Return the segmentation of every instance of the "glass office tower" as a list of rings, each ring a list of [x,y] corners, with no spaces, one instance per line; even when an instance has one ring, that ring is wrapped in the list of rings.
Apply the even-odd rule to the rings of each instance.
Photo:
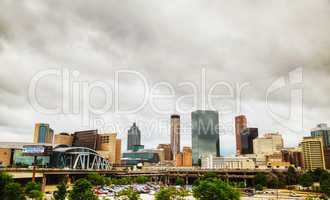
[[[219,138],[219,119],[217,111],[210,111],[199,110],[192,112],[191,116],[192,124],[192,155],[193,165],[198,165],[200,157],[205,154],[212,154],[220,157]]]

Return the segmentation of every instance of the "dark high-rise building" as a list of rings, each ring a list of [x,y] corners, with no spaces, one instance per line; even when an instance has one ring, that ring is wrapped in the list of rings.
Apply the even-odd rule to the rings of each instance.
[[[324,154],[325,164],[327,169],[330,169],[330,129],[327,125],[327,124],[322,123],[324,124],[318,124],[316,128],[312,129],[311,134],[312,137],[321,137],[323,142]]]
[[[85,130],[87,131],[82,131],[74,132],[73,137],[73,139],[72,146],[77,147],[86,147],[95,150],[97,149],[98,139],[98,131],[96,130]]]
[[[171,148],[172,154],[174,157],[175,160],[175,155],[179,153],[180,151],[180,116],[178,115],[172,115],[171,118]]]
[[[258,137],[258,128],[245,128],[241,133],[241,154],[253,154],[253,140]]]
[[[191,116],[192,124],[192,159],[193,165],[198,165],[200,159],[202,155],[207,154],[211,154],[216,156],[220,156],[219,137],[219,119],[217,111],[211,111],[200,110],[192,112]]]
[[[127,150],[133,150],[134,148],[134,146],[141,146],[141,133],[139,129],[136,125],[136,123],[133,123],[133,125],[128,131],[127,146]]]
[[[247,120],[245,116],[244,115],[240,115],[240,116],[235,117],[235,128],[236,144],[236,155],[240,155],[241,153],[241,132],[245,129],[247,128]]]

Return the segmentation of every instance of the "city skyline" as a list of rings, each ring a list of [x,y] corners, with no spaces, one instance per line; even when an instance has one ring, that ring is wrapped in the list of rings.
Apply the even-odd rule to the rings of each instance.
[[[181,146],[190,146],[190,112],[199,109],[208,109],[210,93],[223,95],[210,101],[219,112],[221,144],[222,154],[227,155],[235,154],[235,142],[234,117],[241,114],[247,115],[250,127],[258,127],[260,133],[277,132],[282,134],[286,146],[296,146],[303,137],[309,135],[311,128],[320,123],[330,123],[330,108],[328,95],[330,71],[329,59],[330,45],[328,20],[330,15],[326,10],[329,6],[327,0],[321,0],[312,4],[306,0],[296,2],[272,2],[271,6],[263,2],[244,2],[239,3],[224,1],[209,3],[202,1],[193,3],[186,1],[173,3],[167,2],[132,2],[119,5],[112,2],[101,2],[90,4],[63,2],[57,6],[48,1],[22,2],[1,1],[0,27],[0,133],[4,141],[32,141],[32,134],[35,122],[49,123],[55,131],[71,133],[78,130],[98,129],[102,132],[117,132],[120,139],[125,143],[126,129],[136,120],[143,134],[141,140],[149,148],[170,140],[169,115],[175,113],[180,115],[182,128],[187,130],[181,131]],[[55,73],[68,72],[71,78],[68,88],[73,87],[73,82],[82,87],[87,84],[104,83],[109,85],[109,91],[115,92],[114,82],[117,70],[130,70],[141,74],[148,83],[148,92],[158,84],[166,83],[155,89],[154,94],[166,94],[170,98],[151,101],[153,96],[148,95],[148,104],[137,112],[126,114],[114,111],[115,104],[106,112],[94,112],[84,113],[75,111],[87,98],[75,103],[75,98],[71,99],[66,96],[67,87],[60,88],[60,84],[67,85],[64,73],[64,81],[53,75],[42,78],[36,88],[30,88],[31,83],[42,72],[51,72]],[[111,99],[123,110],[138,106],[146,90],[139,76],[125,74],[120,80],[120,92]],[[105,99],[102,88],[92,91],[88,108],[94,109],[103,106]],[[38,101],[43,108],[61,108],[54,115],[37,110],[30,96],[35,89]],[[213,83],[221,83],[220,87],[212,89]],[[90,117],[86,126],[85,115]],[[305,12],[305,7],[309,7],[309,13]]]

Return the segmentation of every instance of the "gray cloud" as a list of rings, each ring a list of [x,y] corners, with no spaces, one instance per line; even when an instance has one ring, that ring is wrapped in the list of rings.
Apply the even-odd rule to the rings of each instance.
[[[49,121],[59,132],[63,129],[70,131],[82,128],[79,115],[64,115],[50,116],[34,112],[28,102],[27,91],[29,83],[34,74],[41,70],[53,68],[66,68],[79,71],[81,79],[91,81],[100,80],[112,83],[115,70],[127,68],[136,70],[144,74],[150,83],[161,81],[168,81],[174,85],[177,98],[188,93],[192,90],[176,85],[183,81],[192,81],[200,85],[201,70],[203,66],[207,69],[207,87],[216,81],[226,81],[232,84],[249,82],[250,86],[244,90],[242,103],[243,107],[242,112],[247,113],[250,123],[258,126],[264,131],[279,130],[285,134],[291,131],[282,127],[268,115],[265,109],[265,92],[273,81],[298,67],[303,67],[304,105],[304,132],[319,122],[329,122],[329,104],[330,46],[330,27],[327,22],[330,17],[330,6],[328,0],[310,1],[306,0],[242,1],[238,0],[213,2],[201,1],[192,2],[187,0],[174,3],[161,1],[142,2],[138,1],[121,2],[113,1],[60,1],[55,3],[51,1],[15,1],[5,0],[0,2],[0,106],[0,124],[8,128],[14,127],[12,120],[19,126],[25,128],[25,134],[31,134],[34,121]],[[114,117],[112,111],[100,116],[128,127],[128,123],[140,118],[146,121],[169,117],[155,113],[148,107],[133,116]],[[57,105],[58,92],[56,80],[52,79],[44,82],[40,90],[42,103],[51,106]],[[129,107],[136,104],[136,97],[142,94],[135,81],[125,81],[122,86],[126,89],[121,95],[123,107]],[[289,86],[276,94],[272,101],[282,113],[289,108]],[[157,135],[167,130],[157,131],[144,131],[155,135],[152,145],[165,141],[157,139]],[[292,145],[298,141],[297,137],[287,136],[288,144]],[[223,115],[223,121],[231,121],[234,114]],[[227,152],[233,152],[233,147],[225,146]],[[189,115],[184,115],[183,120],[189,122]],[[171,108],[170,102],[160,104]],[[227,140],[233,140],[232,136],[223,136]],[[96,103],[103,102],[96,96]],[[189,144],[189,136],[183,143]]]

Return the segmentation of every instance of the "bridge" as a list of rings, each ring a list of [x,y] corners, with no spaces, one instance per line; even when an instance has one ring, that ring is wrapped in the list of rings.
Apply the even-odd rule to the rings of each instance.
[[[131,171],[122,168],[100,169],[85,169],[43,168],[39,168],[35,169],[35,177],[40,179],[43,186],[43,189],[50,182],[54,179],[65,176],[69,181],[77,179],[86,176],[91,173],[95,172],[111,177],[132,177],[145,176],[156,182],[161,182],[167,184],[175,182],[176,178],[180,177],[184,178],[187,184],[192,182],[205,174],[211,172],[215,173],[220,178],[224,180],[229,181],[252,182],[257,172],[270,173],[274,172],[270,169],[232,169],[210,170],[206,170],[198,168],[177,168],[147,167],[140,170]],[[33,169],[27,168],[2,168],[0,172],[5,172],[12,175],[16,179],[24,179],[28,180],[31,179],[33,173]]]

